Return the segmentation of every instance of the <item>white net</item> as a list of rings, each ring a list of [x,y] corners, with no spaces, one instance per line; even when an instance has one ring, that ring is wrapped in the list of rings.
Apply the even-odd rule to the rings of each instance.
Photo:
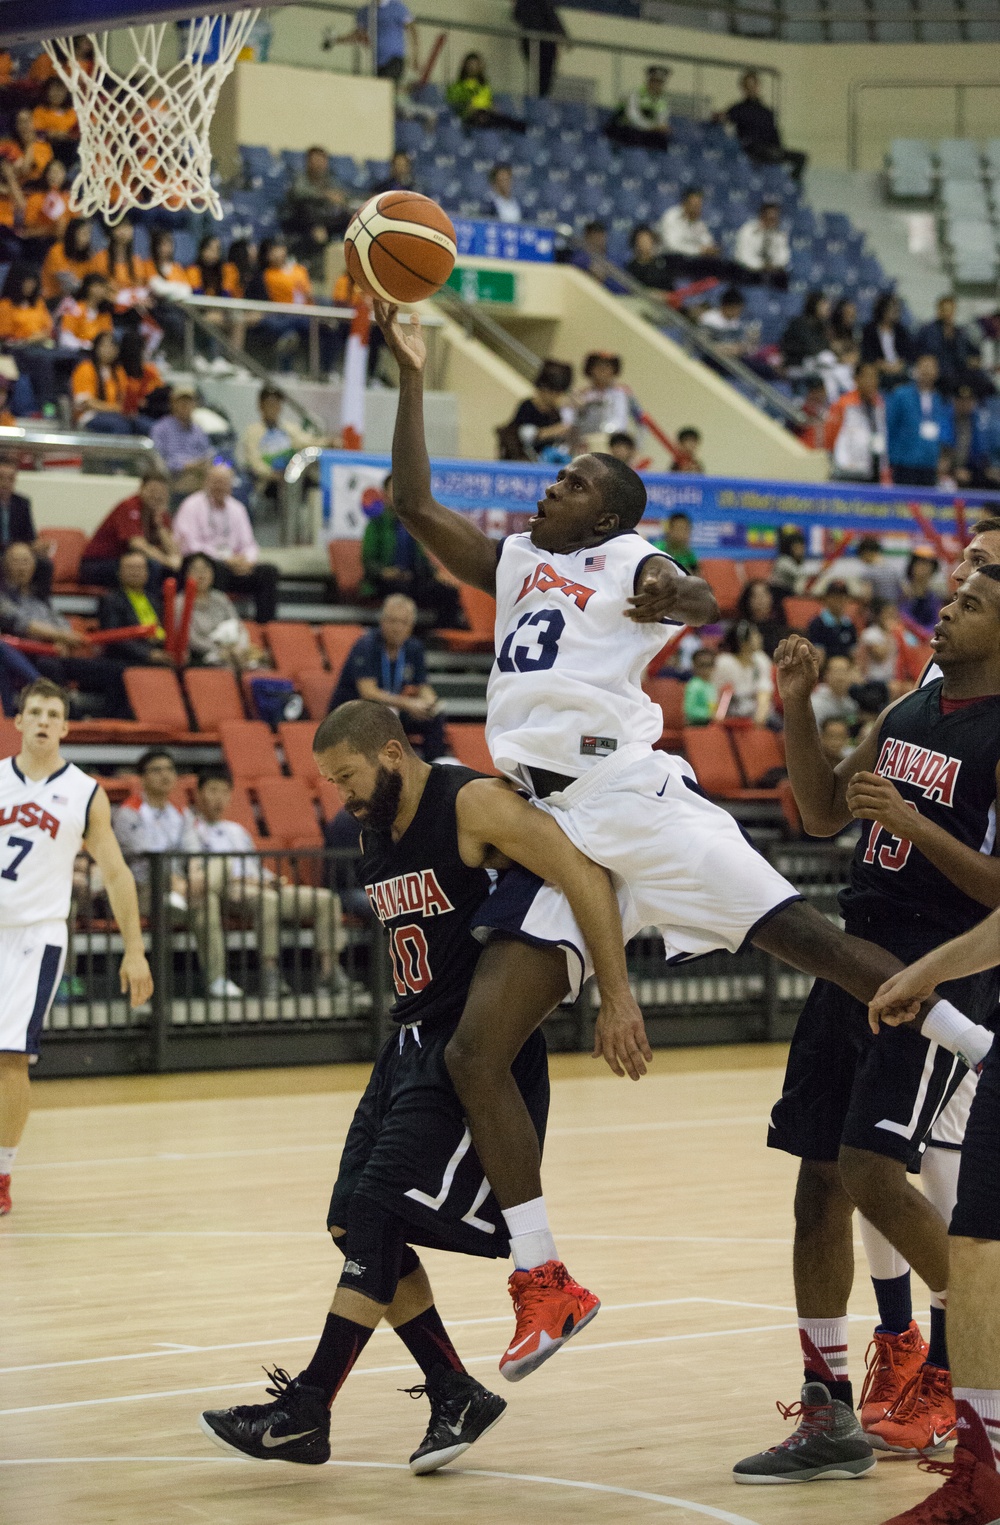
[[[130,209],[162,206],[223,216],[219,198],[211,183],[212,156],[208,133],[221,87],[248,41],[260,11],[256,9],[194,19],[185,26],[179,59],[161,70],[160,56],[168,29],[168,23],[89,35],[94,51],[92,68],[78,61],[70,37],[44,42],[58,74],[69,88],[79,123],[79,172],[70,196],[70,209],[80,217],[101,216],[111,225],[121,220]],[[129,57],[117,68],[109,59],[111,47]]]

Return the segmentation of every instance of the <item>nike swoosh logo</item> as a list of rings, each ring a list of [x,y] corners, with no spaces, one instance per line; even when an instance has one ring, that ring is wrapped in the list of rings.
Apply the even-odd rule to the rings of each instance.
[[[446,1428],[457,1438],[461,1436],[463,1422],[471,1406],[471,1399],[459,1415],[457,1425],[446,1424]]]
[[[529,1343],[533,1336],[530,1335],[513,1346],[512,1344],[508,1349],[508,1355],[513,1355],[525,1345]]]
[[[278,1437],[273,1436],[271,1426],[261,1435],[261,1444],[266,1448],[270,1449],[286,1445],[291,1442],[317,1432],[315,1427],[306,1431]]]
[[[662,797],[669,782],[669,777],[664,783],[661,790],[657,791],[657,797]]]

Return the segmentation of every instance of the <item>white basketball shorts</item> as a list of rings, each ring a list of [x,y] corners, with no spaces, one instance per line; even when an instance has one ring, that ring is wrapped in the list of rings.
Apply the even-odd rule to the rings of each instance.
[[[65,962],[68,936],[67,924],[65,920],[33,923],[26,926],[0,928],[0,1052],[27,1052],[34,1062],[38,1055],[43,1025],[59,983]]]

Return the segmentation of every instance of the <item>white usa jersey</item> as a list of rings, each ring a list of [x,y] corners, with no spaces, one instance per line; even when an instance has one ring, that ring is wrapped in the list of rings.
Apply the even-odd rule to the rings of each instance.
[[[0,760],[0,928],[21,927],[37,922],[65,920],[69,916],[74,862],[86,831],[90,805],[99,785],[74,765],[66,762],[46,780],[34,782],[21,773],[14,758]]]
[[[516,779],[524,765],[576,776],[629,743],[655,744],[662,732],[662,713],[641,688],[642,674],[677,625],[636,623],[626,617],[627,600],[634,594],[639,571],[647,560],[662,555],[637,533],[627,532],[594,547],[559,555],[536,547],[526,532],[504,540],[497,565],[496,660],[489,680],[486,737],[495,765]]]

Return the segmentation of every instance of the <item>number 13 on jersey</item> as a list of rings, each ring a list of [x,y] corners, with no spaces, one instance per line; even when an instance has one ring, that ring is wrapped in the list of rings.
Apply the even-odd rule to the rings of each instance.
[[[558,609],[544,609],[524,614],[504,641],[497,656],[497,666],[501,672],[531,672],[549,669],[554,665],[558,652],[558,644],[565,628],[565,616]]]

